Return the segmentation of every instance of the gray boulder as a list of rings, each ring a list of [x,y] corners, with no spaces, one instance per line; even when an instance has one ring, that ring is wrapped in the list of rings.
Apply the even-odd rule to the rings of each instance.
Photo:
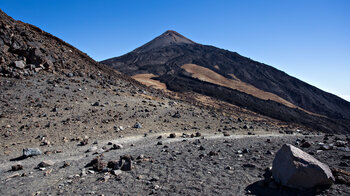
[[[23,150],[23,156],[26,157],[41,155],[43,153],[39,150],[41,149],[35,148],[26,148],[24,149]]]
[[[318,186],[330,186],[334,182],[334,178],[330,169],[327,165],[322,163],[307,153],[289,144],[285,144],[276,154],[275,158],[273,162],[272,170],[272,174],[276,182],[288,187],[299,189],[307,189],[312,188]]]

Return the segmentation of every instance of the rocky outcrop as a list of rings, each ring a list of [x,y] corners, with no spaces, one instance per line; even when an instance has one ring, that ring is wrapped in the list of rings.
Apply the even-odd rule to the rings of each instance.
[[[285,186],[293,188],[302,189],[307,189],[312,188],[318,186],[331,186],[335,179],[330,169],[326,164],[322,163],[307,153],[289,144],[285,144],[276,154],[275,158],[273,162],[272,170],[272,174],[275,181]]]

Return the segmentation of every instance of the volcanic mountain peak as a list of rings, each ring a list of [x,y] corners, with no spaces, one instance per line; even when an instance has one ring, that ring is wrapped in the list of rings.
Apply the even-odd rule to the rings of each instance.
[[[134,52],[140,53],[141,52],[146,52],[155,48],[159,48],[164,47],[171,45],[175,45],[192,44],[196,44],[196,43],[177,32],[172,30],[168,30],[162,34],[151,41],[140,47],[134,50]]]
[[[258,62],[242,56],[236,53],[206,45],[198,44],[173,31],[166,32],[144,45],[131,52],[119,57],[108,59],[102,62],[132,77],[140,82],[152,87],[178,92],[193,92],[212,97],[235,105],[242,106],[255,112],[285,121],[306,125],[314,128],[331,132],[335,130],[349,132],[350,116],[350,103],[336,96],[323,91],[270,66]]]

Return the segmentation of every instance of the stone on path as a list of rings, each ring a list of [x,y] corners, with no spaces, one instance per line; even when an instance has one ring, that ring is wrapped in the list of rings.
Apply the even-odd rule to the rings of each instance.
[[[42,167],[40,168],[45,167],[46,167],[54,165],[54,162],[50,160],[47,160],[43,161],[37,165],[39,166],[37,167]]]
[[[24,157],[28,157],[40,155],[43,153],[39,150],[41,149],[35,148],[26,148],[24,149],[23,150],[23,155]]]

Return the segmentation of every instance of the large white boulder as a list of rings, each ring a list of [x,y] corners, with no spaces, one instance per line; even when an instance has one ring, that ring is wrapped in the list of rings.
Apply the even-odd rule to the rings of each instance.
[[[305,189],[312,188],[316,186],[330,186],[334,182],[334,178],[330,169],[326,164],[322,163],[309,154],[289,144],[284,144],[281,148],[276,154],[275,158],[273,162],[272,170],[272,174],[276,182],[288,187],[300,189]]]

